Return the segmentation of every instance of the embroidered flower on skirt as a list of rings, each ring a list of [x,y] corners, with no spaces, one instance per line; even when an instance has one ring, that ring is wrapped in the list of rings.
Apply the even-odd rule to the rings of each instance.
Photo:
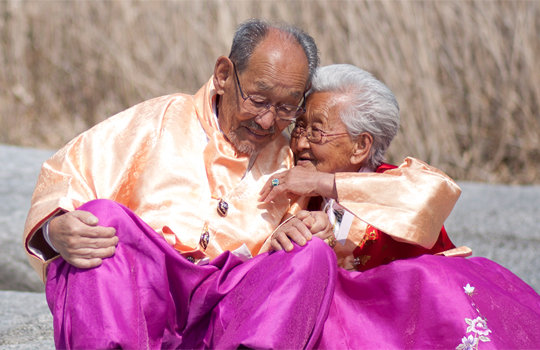
[[[473,350],[477,348],[478,341],[479,340],[471,335],[467,336],[469,337],[463,337],[462,340],[462,344],[461,344],[455,349],[472,350]]]
[[[479,345],[479,341],[484,342],[489,342],[490,340],[487,336],[492,332],[487,325],[487,320],[483,317],[481,315],[472,298],[475,288],[468,283],[464,288],[463,286],[464,291],[469,297],[471,300],[471,306],[477,311],[479,316],[474,319],[465,318],[465,321],[468,326],[466,332],[467,333],[473,333],[468,335],[465,335],[462,339],[462,343],[457,346],[455,350],[478,350]]]

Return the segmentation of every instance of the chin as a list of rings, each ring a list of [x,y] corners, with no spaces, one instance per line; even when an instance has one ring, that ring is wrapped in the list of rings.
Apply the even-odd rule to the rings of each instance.
[[[311,170],[317,170],[317,168],[315,164],[311,161],[303,160],[296,160],[295,165],[301,167]]]
[[[238,152],[250,155],[255,155],[259,153],[266,145],[266,143],[261,145],[252,143],[246,140],[240,140],[235,132],[230,132],[227,136],[228,139]]]

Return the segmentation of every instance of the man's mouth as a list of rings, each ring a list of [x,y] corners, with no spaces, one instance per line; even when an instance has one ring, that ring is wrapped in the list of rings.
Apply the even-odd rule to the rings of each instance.
[[[245,127],[248,132],[256,139],[262,140],[272,134],[271,133],[259,130],[255,130],[248,127]]]

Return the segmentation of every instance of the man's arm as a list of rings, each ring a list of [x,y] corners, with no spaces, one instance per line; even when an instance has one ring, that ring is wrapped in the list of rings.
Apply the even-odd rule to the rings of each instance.
[[[70,212],[52,220],[49,227],[51,242],[67,261],[75,262],[79,259],[86,259],[91,261],[89,265],[95,264],[106,255],[112,255],[115,239],[112,239],[110,230],[88,222],[88,215],[83,213],[75,213],[76,209],[88,201],[99,198],[111,199],[124,205],[128,204],[133,186],[146,163],[147,157],[157,141],[163,123],[164,113],[172,98],[167,96],[144,102],[110,118],[72,140],[42,166],[25,226],[24,243],[30,263],[44,281],[47,264],[51,261],[33,253],[32,244],[43,245],[44,239],[33,235],[42,235],[41,227],[49,218],[60,212]],[[79,233],[78,237],[62,234],[73,229],[73,233]],[[96,243],[89,244],[93,239],[97,239]]]

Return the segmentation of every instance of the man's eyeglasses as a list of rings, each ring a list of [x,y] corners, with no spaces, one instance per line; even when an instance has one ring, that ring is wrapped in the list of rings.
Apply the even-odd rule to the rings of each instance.
[[[348,132],[332,134],[328,134],[321,130],[311,126],[305,127],[303,123],[296,123],[290,135],[295,138],[300,138],[305,134],[307,140],[311,143],[318,144],[322,142],[325,137],[335,136],[348,135]]]
[[[234,70],[239,90],[243,99],[243,107],[249,112],[256,115],[262,115],[268,112],[271,107],[275,108],[277,117],[285,121],[293,121],[306,110],[301,106],[282,104],[278,106],[271,104],[264,100],[258,97],[254,96],[244,96],[239,80],[235,64],[233,60]],[[302,100],[305,101],[305,93]]]

